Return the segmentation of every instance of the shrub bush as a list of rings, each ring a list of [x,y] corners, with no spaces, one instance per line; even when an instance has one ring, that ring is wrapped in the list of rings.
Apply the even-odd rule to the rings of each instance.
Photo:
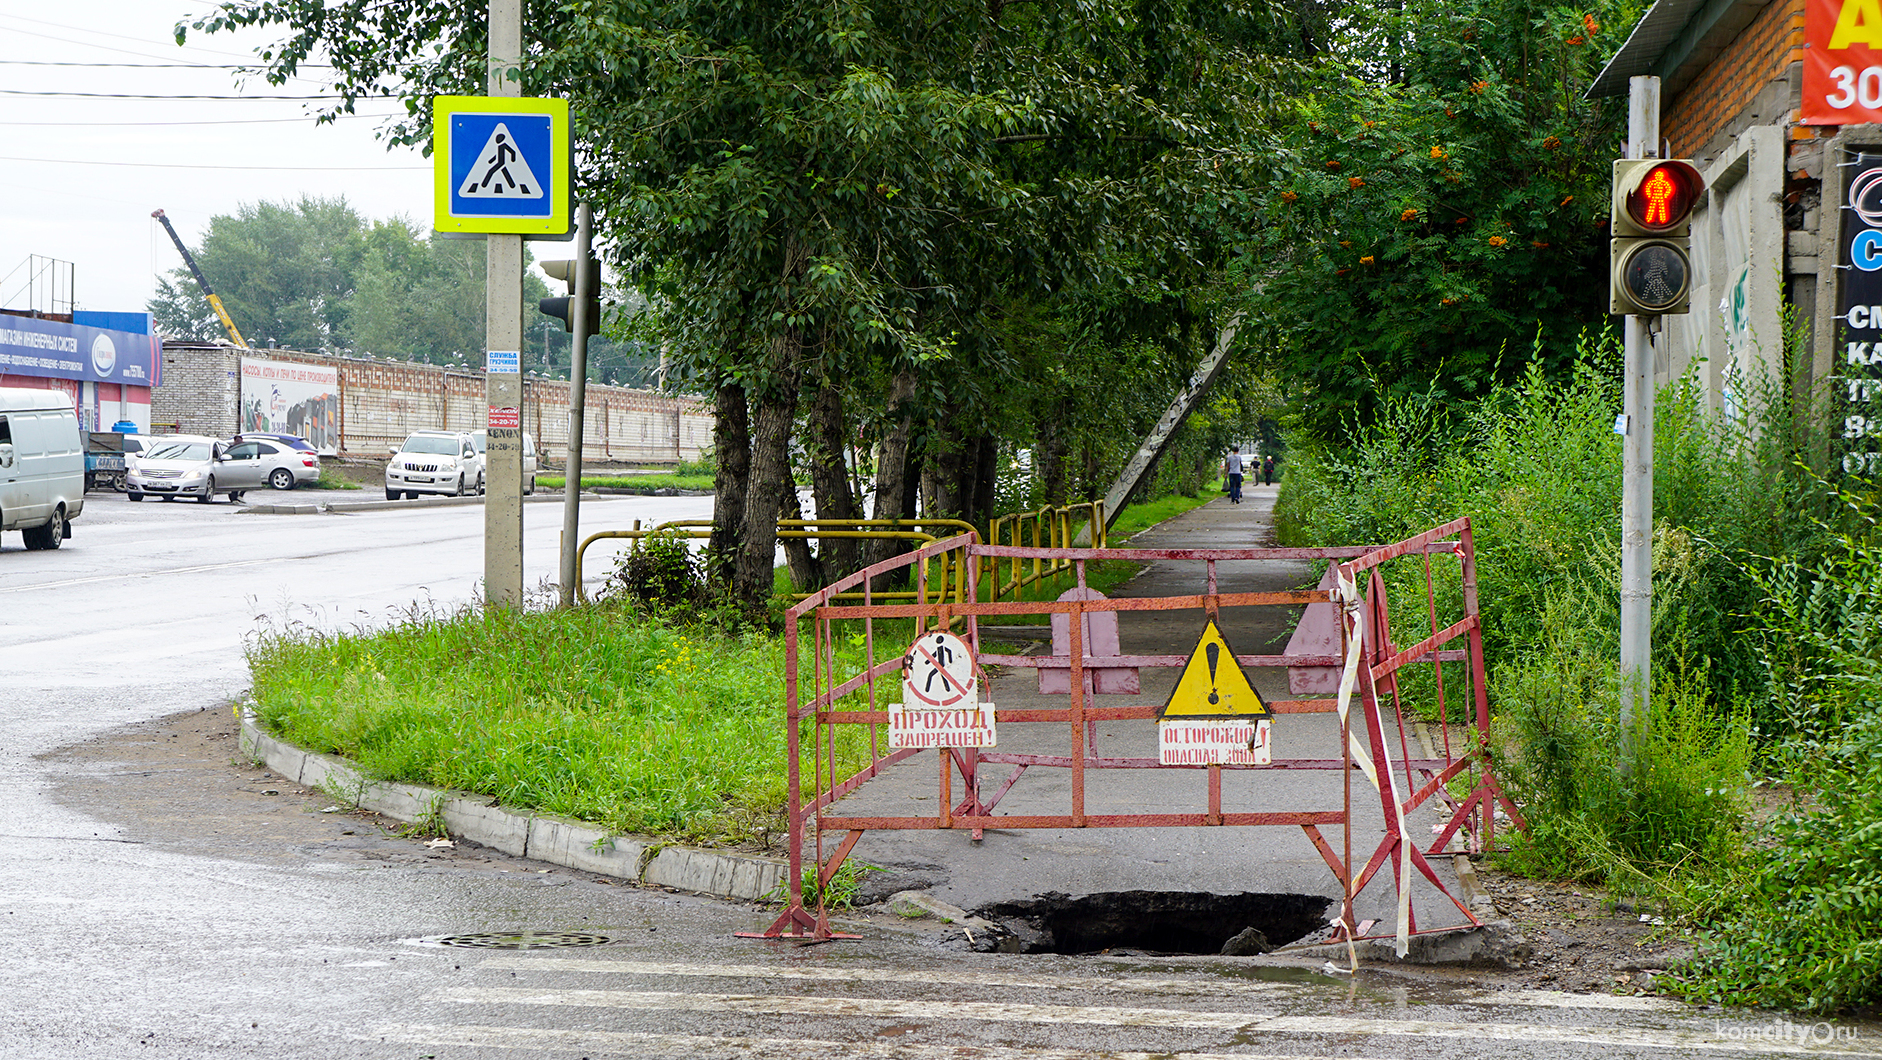
[[[655,531],[618,556],[615,577],[626,596],[643,606],[658,609],[700,605],[706,601],[707,594],[701,566],[691,547],[691,539],[675,531]]]
[[[1689,996],[1717,1001],[1830,1012],[1882,1002],[1882,647],[1882,548],[1875,492],[1866,482],[1858,489],[1826,490],[1854,528],[1835,535],[1830,555],[1813,565],[1786,558],[1748,571],[1765,591],[1758,633],[1773,677],[1776,728],[1785,734],[1769,756],[1788,778],[1791,800],[1766,829],[1743,872],[1695,891],[1694,898],[1715,915],[1706,943],[1681,987]]]

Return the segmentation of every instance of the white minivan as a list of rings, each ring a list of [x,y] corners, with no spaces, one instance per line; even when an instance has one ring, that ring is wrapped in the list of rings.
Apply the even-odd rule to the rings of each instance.
[[[19,388],[0,388],[0,531],[21,530],[28,550],[55,550],[71,535],[70,522],[81,514],[84,502],[84,441],[70,397],[60,391]]]

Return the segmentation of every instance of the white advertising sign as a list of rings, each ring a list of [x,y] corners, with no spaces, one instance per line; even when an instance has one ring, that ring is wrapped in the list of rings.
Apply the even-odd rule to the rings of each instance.
[[[294,435],[308,440],[323,455],[336,455],[339,441],[339,380],[337,367],[243,357],[241,363],[241,431]]]

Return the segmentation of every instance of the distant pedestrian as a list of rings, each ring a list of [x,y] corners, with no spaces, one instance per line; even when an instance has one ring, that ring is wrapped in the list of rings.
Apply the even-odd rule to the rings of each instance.
[[[1224,462],[1223,469],[1228,481],[1229,496],[1231,503],[1240,504],[1242,499],[1242,485],[1244,469],[1243,459],[1237,446],[1232,446]]]
[[[1275,466],[1275,460],[1272,454],[1266,456],[1263,462],[1264,485],[1272,485],[1274,476]]]

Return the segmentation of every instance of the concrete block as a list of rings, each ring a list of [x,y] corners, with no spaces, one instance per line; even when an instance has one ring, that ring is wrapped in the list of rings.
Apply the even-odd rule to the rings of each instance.
[[[762,898],[778,889],[788,871],[785,863],[779,860],[696,850],[680,847],[665,847],[648,864],[642,882],[679,889],[751,900]]]
[[[958,907],[934,897],[923,891],[907,890],[890,896],[886,903],[890,911],[899,916],[912,919],[928,917],[980,931],[993,931],[996,926],[990,922],[975,916]]]
[[[1818,237],[1816,233],[1805,231],[1789,231],[1787,235],[1787,252],[1793,259],[1803,257],[1814,258],[1818,256]]]
[[[529,817],[489,804],[488,798],[473,796],[457,796],[444,799],[442,806],[442,816],[445,827],[452,835],[484,845],[514,856],[524,856],[529,836]]]
[[[644,842],[628,837],[616,836],[577,821],[537,815],[529,819],[528,845],[525,854],[530,858],[632,880],[638,879],[641,859],[646,849]]]
[[[442,793],[419,786],[383,782],[369,783],[365,787],[360,803],[365,808],[407,823],[415,822],[432,815],[435,806],[442,806]]]
[[[292,776],[302,786],[310,788],[326,788],[349,793],[359,790],[359,775],[339,760],[322,755],[305,752],[300,769]]]
[[[1406,957],[1397,957],[1395,942],[1390,939],[1360,941],[1354,947],[1360,961],[1385,964],[1486,966],[1519,969],[1533,954],[1533,945],[1508,921],[1497,921],[1451,931],[1410,936]],[[1347,947],[1342,942],[1286,951],[1292,955],[1342,962],[1346,959]],[[1391,925],[1381,925],[1374,930],[1389,931]]]

